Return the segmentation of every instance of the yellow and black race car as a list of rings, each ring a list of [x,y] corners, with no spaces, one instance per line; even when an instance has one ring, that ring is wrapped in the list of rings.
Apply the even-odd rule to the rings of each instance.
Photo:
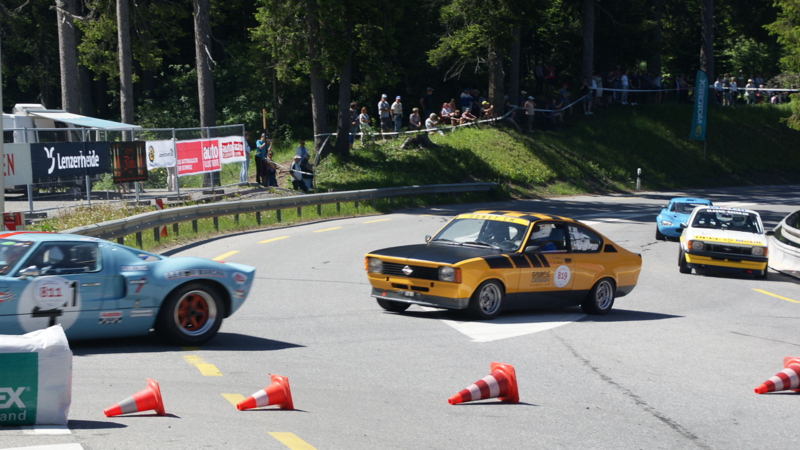
[[[404,311],[412,304],[451,309],[466,309],[479,319],[492,319],[504,310],[581,305],[587,313],[606,314],[611,310],[615,298],[629,294],[637,283],[641,267],[641,256],[627,251],[588,226],[564,217],[508,211],[478,211],[457,216],[424,244],[387,248],[368,253],[365,257],[365,266],[372,288],[372,295],[384,309],[395,312]]]

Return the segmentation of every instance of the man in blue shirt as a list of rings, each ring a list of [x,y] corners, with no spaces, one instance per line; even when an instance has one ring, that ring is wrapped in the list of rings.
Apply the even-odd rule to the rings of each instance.
[[[296,155],[300,156],[302,161],[303,160],[308,160],[310,156],[305,146],[305,140],[301,139],[299,145],[296,150]]]
[[[265,173],[264,166],[264,159],[266,155],[267,144],[266,133],[262,133],[260,139],[256,143],[257,148],[255,156],[256,172],[256,182],[260,184],[266,184],[267,180]]]
[[[249,132],[245,131],[244,140],[245,160],[241,162],[240,179],[240,183],[244,183],[248,181],[249,160],[251,156],[251,150],[248,142],[249,138]]]

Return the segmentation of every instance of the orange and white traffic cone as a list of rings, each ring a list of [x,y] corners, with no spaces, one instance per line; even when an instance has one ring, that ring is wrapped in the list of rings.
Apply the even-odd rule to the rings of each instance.
[[[513,366],[506,364],[493,362],[489,365],[491,374],[485,377],[456,394],[450,397],[448,401],[451,405],[478,400],[499,397],[500,401],[511,403],[519,403],[519,398],[515,372]]]
[[[163,200],[159,198],[155,200],[156,208],[156,210],[163,210],[164,208],[163,204]],[[162,225],[160,228],[160,237],[168,237],[166,225]]]
[[[775,391],[788,390],[792,390],[795,392],[800,392],[800,358],[796,357],[785,357],[783,361],[784,365],[784,369],[780,372],[760,385],[755,389],[755,393],[762,394]]]
[[[239,411],[265,406],[277,405],[282,409],[289,410],[293,410],[293,403],[288,378],[278,375],[270,375],[271,384],[268,386],[258,391],[236,405]]]
[[[127,398],[120,402],[109,407],[104,410],[104,414],[108,417],[151,410],[155,410],[157,414],[162,416],[166,415],[163,404],[158,382],[151,379],[147,379],[147,387],[132,396]]]

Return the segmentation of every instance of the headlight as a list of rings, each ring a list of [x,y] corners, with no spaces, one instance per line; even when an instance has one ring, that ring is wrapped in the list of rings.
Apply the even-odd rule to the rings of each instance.
[[[368,257],[367,260],[367,272],[372,273],[383,273],[383,263],[380,259],[372,257]]]
[[[461,269],[451,267],[443,266],[439,268],[439,279],[442,281],[461,283]]]
[[[703,250],[704,245],[702,241],[692,241],[691,244],[691,249],[694,250]]]
[[[762,247],[753,247],[752,250],[752,255],[757,256],[764,256],[766,252],[766,248]]]
[[[665,220],[663,220],[659,223],[663,226],[672,226],[673,224],[672,222]]]

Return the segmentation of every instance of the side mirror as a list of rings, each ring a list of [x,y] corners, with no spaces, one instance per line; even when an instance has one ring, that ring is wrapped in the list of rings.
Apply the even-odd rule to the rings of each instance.
[[[431,235],[426,235],[425,237],[425,241],[426,243],[430,241],[432,237]]]
[[[774,230],[770,230],[765,233],[766,236],[773,236],[775,235],[775,231]]]
[[[684,229],[689,227],[688,226],[687,223],[684,222],[680,224],[680,228]]]
[[[24,279],[28,277],[37,277],[41,275],[41,271],[38,267],[34,266],[30,266],[19,271],[19,275],[20,279]]]
[[[525,253],[536,253],[540,251],[540,246],[536,245],[531,245],[533,246],[529,246],[525,247],[524,252]]]

